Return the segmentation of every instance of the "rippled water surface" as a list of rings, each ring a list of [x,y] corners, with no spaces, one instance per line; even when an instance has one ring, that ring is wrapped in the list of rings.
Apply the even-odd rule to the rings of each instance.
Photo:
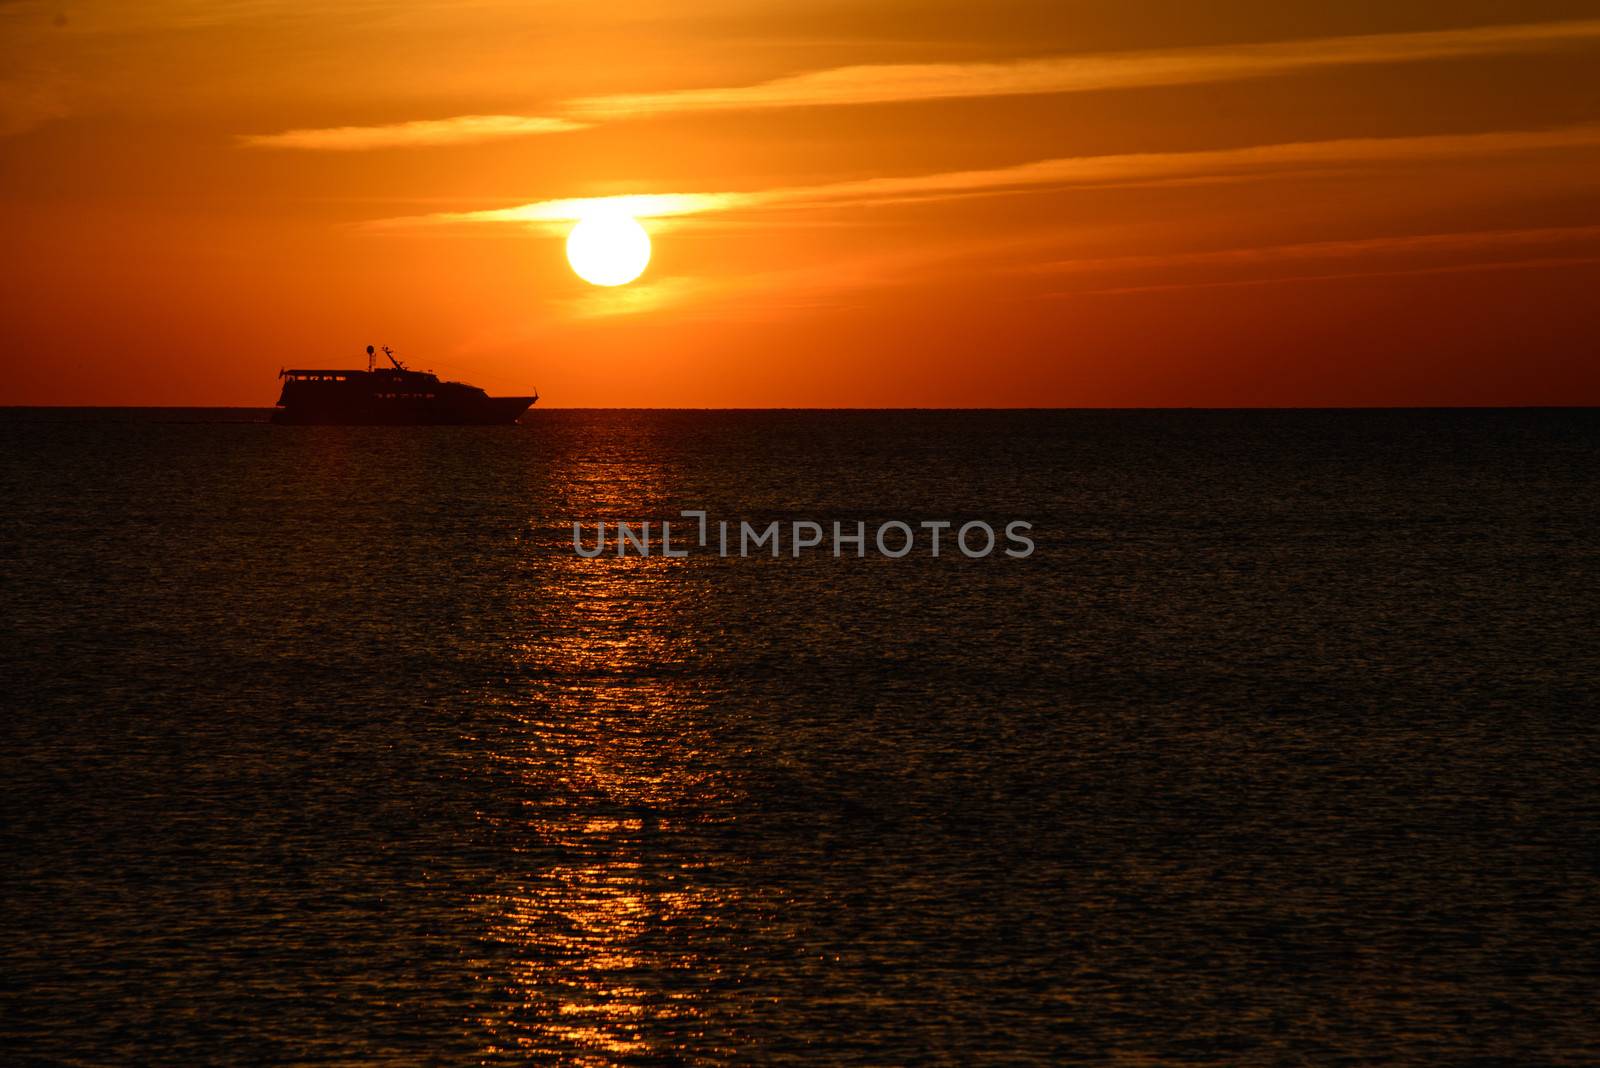
[[[1600,678],[1600,418],[1591,412],[537,413],[514,428],[278,428],[246,412],[56,412],[0,414],[0,683],[4,683],[2,1039],[8,1063],[1132,1064],[1593,1063],[1600,1057],[1596,678]],[[579,558],[570,523],[669,518],[685,507],[749,521],[1031,520],[1033,557]]]

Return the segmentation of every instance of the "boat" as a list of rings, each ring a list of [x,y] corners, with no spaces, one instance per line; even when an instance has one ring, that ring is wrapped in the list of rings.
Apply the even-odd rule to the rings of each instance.
[[[387,346],[381,350],[393,367],[375,368],[376,350],[368,345],[368,369],[283,369],[278,373],[283,385],[271,422],[292,425],[500,425],[513,423],[539,399],[537,389],[532,396],[490,397],[483,389],[460,382],[442,381],[431,371],[410,371]]]

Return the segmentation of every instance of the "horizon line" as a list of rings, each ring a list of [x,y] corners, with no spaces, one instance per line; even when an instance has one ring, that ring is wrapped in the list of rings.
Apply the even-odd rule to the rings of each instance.
[[[1341,411],[1525,411],[1538,410],[1561,411],[1600,410],[1600,400],[1590,403],[1498,403],[1426,404],[1404,403],[1355,405],[1341,404],[1304,404],[1164,405],[950,406],[905,405],[887,406],[572,406],[551,405],[542,410],[570,412],[1022,412],[1085,412],[1108,411],[1144,412]],[[225,411],[273,413],[277,406],[122,404],[0,404],[0,413],[32,411]],[[396,425],[388,429],[416,430],[419,426]],[[363,424],[326,424],[325,426],[355,426]],[[526,425],[519,420],[505,426]],[[382,430],[382,424],[368,424]]]

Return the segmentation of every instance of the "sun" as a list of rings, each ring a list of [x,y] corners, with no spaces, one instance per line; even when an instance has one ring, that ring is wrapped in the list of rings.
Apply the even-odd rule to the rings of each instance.
[[[651,253],[651,242],[643,226],[632,216],[619,212],[597,212],[583,216],[569,233],[566,244],[567,257],[575,273],[589,283],[600,286],[619,286],[637,279],[648,264]]]

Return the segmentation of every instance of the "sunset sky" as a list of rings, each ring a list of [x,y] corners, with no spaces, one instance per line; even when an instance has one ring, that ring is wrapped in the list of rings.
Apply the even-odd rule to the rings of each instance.
[[[928,2],[404,0],[0,0],[0,182],[6,251],[0,271],[0,404],[272,404],[280,366],[363,366],[369,342],[494,392],[542,391],[547,406],[1244,406],[1600,403],[1600,5],[1579,3],[1064,0]],[[614,197],[651,232],[654,258],[636,283],[601,289],[576,277],[563,254],[566,231],[600,197]]]

